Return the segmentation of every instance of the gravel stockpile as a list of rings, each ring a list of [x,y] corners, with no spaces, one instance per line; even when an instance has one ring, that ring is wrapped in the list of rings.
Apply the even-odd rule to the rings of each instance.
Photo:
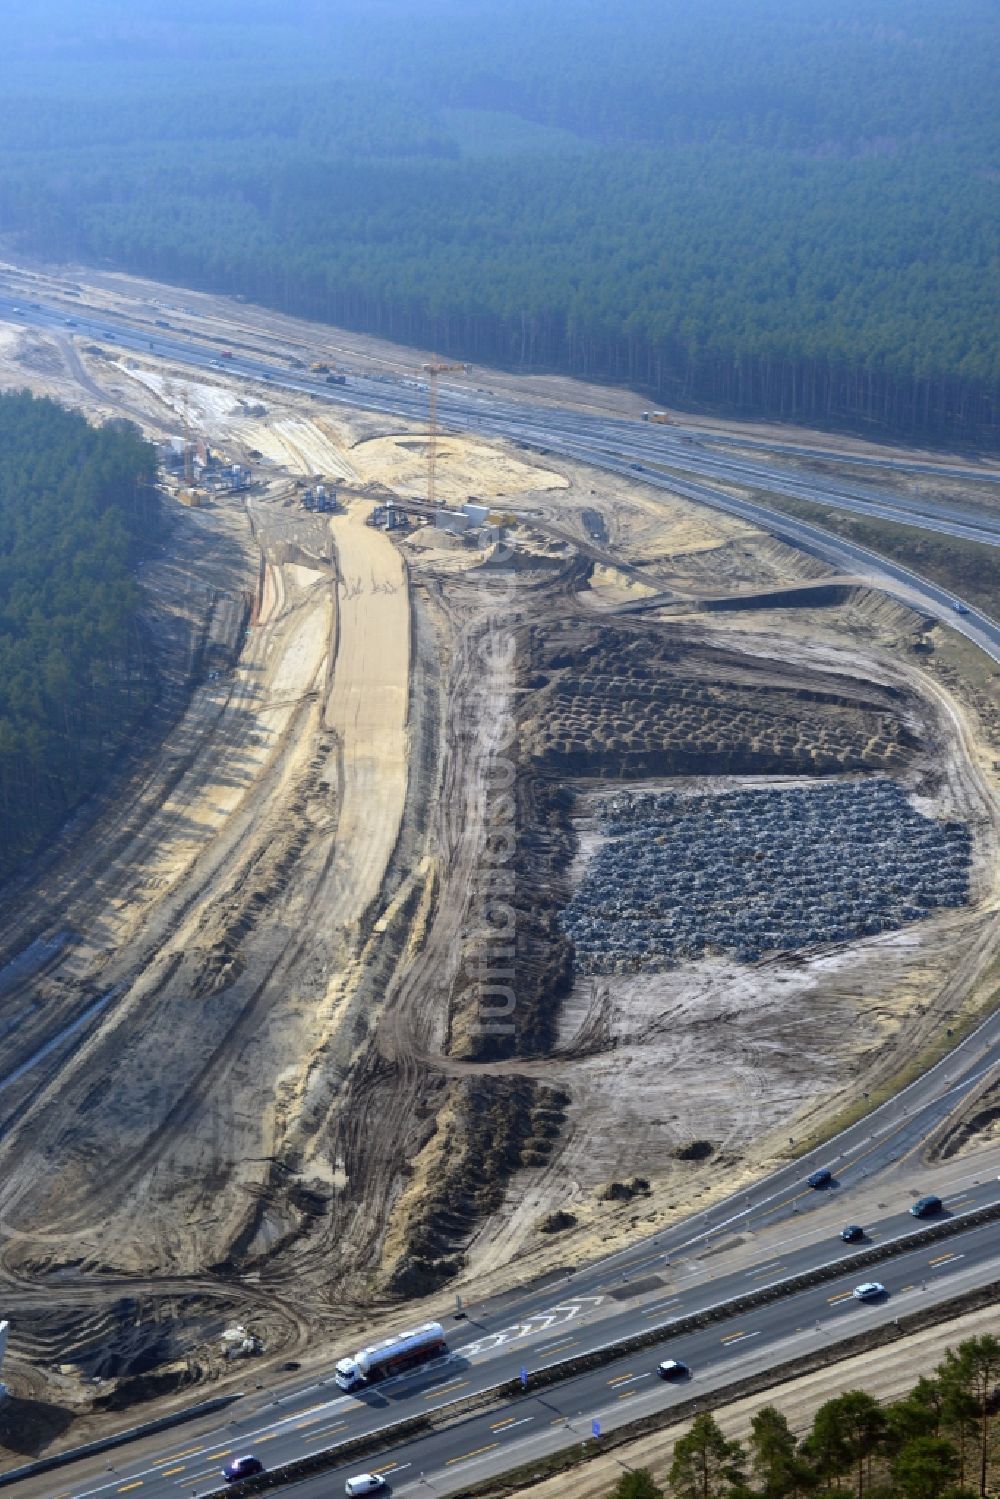
[[[628,794],[608,803],[601,823],[606,840],[591,860],[582,884],[559,920],[575,946],[577,969],[588,974],[662,970],[715,951],[749,963],[768,953],[848,941],[899,928],[939,909],[968,903],[971,837],[964,823],[932,821],[913,809],[899,785],[885,777],[806,787],[746,789],[718,795]]]

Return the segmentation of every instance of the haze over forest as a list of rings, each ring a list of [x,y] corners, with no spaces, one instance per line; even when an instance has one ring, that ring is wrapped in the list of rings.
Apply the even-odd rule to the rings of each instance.
[[[997,109],[1000,17],[990,0],[699,0],[488,0],[143,0],[8,0],[0,65],[0,230],[12,245],[232,293],[456,356],[629,382],[656,400],[950,439],[995,440],[1000,396]]]

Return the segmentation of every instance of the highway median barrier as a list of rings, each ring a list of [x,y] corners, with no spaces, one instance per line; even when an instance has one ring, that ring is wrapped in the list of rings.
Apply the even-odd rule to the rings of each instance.
[[[243,1397],[243,1391],[214,1398],[143,1424],[80,1446],[34,1460],[28,1464],[0,1473],[0,1487],[8,1486],[26,1479],[101,1453],[185,1423],[224,1408]]]
[[[765,1369],[716,1389],[677,1402],[657,1412],[623,1424],[587,1441],[587,1450],[582,1453],[578,1436],[568,1447],[513,1468],[498,1477],[483,1480],[462,1490],[462,1499],[507,1499],[535,1482],[560,1474],[645,1436],[694,1419],[697,1415],[721,1408],[861,1354],[892,1343],[941,1322],[996,1304],[1000,1284],[994,1283],[962,1294],[951,1301],[935,1304],[882,1325]]]
[[[868,1268],[900,1252],[937,1243],[975,1227],[1000,1220],[999,1203],[934,1222],[916,1231],[852,1252],[797,1276],[787,1278],[685,1316],[666,1320],[636,1335],[604,1344],[586,1353],[530,1370],[526,1391],[516,1378],[448,1403],[423,1415],[397,1422],[204,1495],[201,1499],[234,1499],[261,1493],[343,1465],[348,1460],[380,1455],[387,1446],[467,1420],[502,1402],[517,1400],[662,1343],[664,1339],[685,1334],[852,1272]],[[687,1406],[694,1406],[691,1414],[708,1407],[698,1401],[717,1405],[777,1382],[773,1368],[711,1396],[704,1396],[670,1407],[663,1417],[649,1417],[651,1431],[668,1421],[683,1419]],[[926,1313],[914,1313],[884,1328],[837,1343],[838,1350],[859,1351],[891,1340],[940,1318],[930,1315],[939,1308],[929,1308]],[[779,1368],[794,1368],[795,1373],[807,1373],[813,1354]],[[489,1494],[513,1492],[486,1488],[467,1492]],[[830,1362],[832,1350],[826,1346],[819,1362]],[[947,1315],[956,1315],[952,1301]],[[781,1373],[781,1379],[793,1377],[792,1373]],[[537,1461],[531,1471],[541,1471]]]

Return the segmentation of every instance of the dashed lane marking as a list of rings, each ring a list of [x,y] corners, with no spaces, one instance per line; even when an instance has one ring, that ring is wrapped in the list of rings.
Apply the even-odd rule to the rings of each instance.
[[[348,1422],[342,1422],[330,1427],[321,1428],[321,1429],[306,1436],[303,1440],[312,1441],[322,1437],[326,1437],[346,1428]]]
[[[652,1306],[644,1310],[643,1315],[648,1317],[657,1315],[668,1307],[679,1303],[681,1299],[678,1295],[665,1301],[659,1302]]]
[[[607,1383],[613,1387],[621,1383],[631,1380],[635,1376],[630,1372],[616,1376],[609,1380]]]
[[[721,1339],[722,1343],[727,1346],[731,1346],[738,1342],[744,1341],[759,1335],[759,1330],[748,1331],[730,1335]]]
[[[184,1471],[186,1466],[184,1463],[180,1465],[167,1469],[161,1469],[161,1476],[171,1476]]]
[[[178,1461],[181,1459],[200,1454],[205,1449],[201,1446],[188,1449],[159,1460],[153,1466],[159,1466],[163,1463]]]
[[[468,1380],[459,1380],[447,1385],[440,1386],[424,1394],[422,1398],[426,1400],[436,1399],[441,1395],[451,1392],[468,1384]]]
[[[479,1456],[497,1448],[500,1444],[497,1441],[457,1457],[451,1458],[447,1460],[446,1465],[450,1466]]]

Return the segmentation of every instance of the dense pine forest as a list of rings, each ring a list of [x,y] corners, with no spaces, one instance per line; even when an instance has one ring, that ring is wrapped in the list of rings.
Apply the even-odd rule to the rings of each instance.
[[[0,229],[14,246],[136,270],[477,360],[625,382],[657,401],[947,440],[995,443],[1000,433],[1000,160],[997,153],[1000,14],[991,0],[698,0],[286,0],[145,0],[7,0],[0,71]]]
[[[676,1442],[668,1476],[661,1486],[648,1471],[621,1464],[625,1471],[606,1499],[796,1499],[979,1499],[996,1492],[991,1483],[997,1467],[994,1432],[1000,1384],[1000,1340],[987,1333],[947,1350],[933,1373],[922,1375],[904,1397],[883,1405],[864,1389],[852,1388],[818,1406],[808,1435],[798,1441],[784,1414],[772,1404],[761,1407],[751,1418],[748,1445],[727,1438],[711,1413],[697,1413],[687,1433]]]
[[[0,396],[0,878],[40,843],[96,784],[152,699],[152,677],[137,620],[139,592],[133,578],[135,559],[155,530],[158,516],[154,451],[127,422],[97,428],[51,401],[22,393]]]

